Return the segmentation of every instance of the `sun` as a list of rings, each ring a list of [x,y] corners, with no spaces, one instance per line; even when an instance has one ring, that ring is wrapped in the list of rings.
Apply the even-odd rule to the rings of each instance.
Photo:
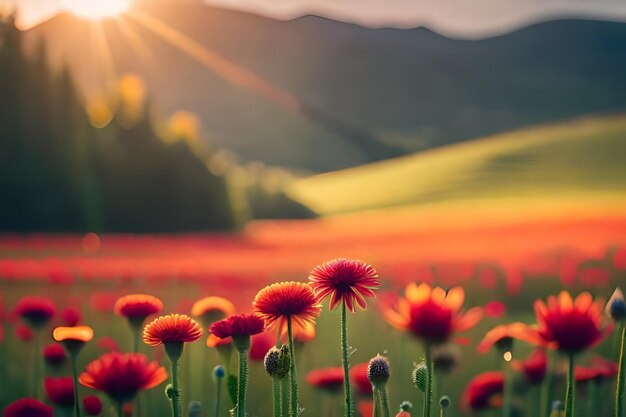
[[[63,0],[63,6],[65,9],[78,16],[91,19],[102,19],[118,15],[126,11],[130,6],[131,0]]]

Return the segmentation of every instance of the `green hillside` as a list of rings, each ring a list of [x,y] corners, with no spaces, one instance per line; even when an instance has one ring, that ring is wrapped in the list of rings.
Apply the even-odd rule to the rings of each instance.
[[[289,195],[323,215],[396,206],[460,200],[528,198],[594,198],[598,196],[626,196],[626,116],[579,119],[564,124],[536,127],[449,146],[409,156],[306,178],[294,180],[289,189]]]

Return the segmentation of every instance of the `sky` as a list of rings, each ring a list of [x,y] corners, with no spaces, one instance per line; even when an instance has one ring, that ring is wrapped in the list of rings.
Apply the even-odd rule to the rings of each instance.
[[[549,20],[556,18],[573,17],[626,21],[626,1],[622,0],[205,0],[210,3],[231,8],[244,10],[281,19],[289,19],[305,14],[315,14],[339,20],[371,26],[412,27],[423,26],[451,36],[471,38],[490,36],[507,32],[534,22]],[[37,22],[45,19],[62,9],[67,2],[93,2],[109,0],[0,0],[0,3],[18,2],[21,10],[21,26],[26,28]]]

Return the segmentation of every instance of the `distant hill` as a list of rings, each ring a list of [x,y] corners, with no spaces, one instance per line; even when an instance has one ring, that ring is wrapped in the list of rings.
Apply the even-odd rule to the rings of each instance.
[[[582,119],[558,125],[537,127],[449,146],[404,157],[294,181],[289,192],[292,197],[323,215],[407,205],[418,205],[430,203],[458,203],[462,213],[468,202],[486,200],[496,205],[498,200],[507,202],[509,208],[519,209],[512,200],[527,202],[551,200],[583,200],[587,203],[608,198],[626,202],[626,165],[623,160],[626,153],[626,116],[620,117]]]
[[[300,100],[296,111],[288,111],[244,87],[231,84],[130,16],[95,24],[63,13],[27,32],[30,45],[43,37],[54,61],[67,60],[82,89],[89,93],[105,83],[109,73],[137,72],[146,79],[153,100],[164,115],[182,108],[198,112],[215,145],[229,149],[246,161],[255,160],[304,172],[330,171],[519,128],[589,114],[600,114],[626,110],[626,23],[568,20],[541,23],[495,38],[473,41],[450,39],[426,29],[372,29],[312,16],[284,22],[241,12],[218,9],[197,2],[148,0],[137,4],[134,12],[154,18],[220,57],[224,57]],[[110,55],[110,65],[103,58]]]

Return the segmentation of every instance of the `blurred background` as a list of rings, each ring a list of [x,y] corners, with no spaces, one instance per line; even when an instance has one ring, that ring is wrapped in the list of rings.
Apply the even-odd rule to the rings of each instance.
[[[107,300],[129,291],[144,292],[148,286],[169,301],[169,310],[184,311],[196,295],[231,296],[244,311],[261,285],[282,279],[303,280],[314,265],[339,256],[362,258],[379,269],[386,290],[396,291],[410,281],[466,286],[470,305],[499,301],[517,319],[529,319],[532,300],[565,286],[606,296],[626,275],[626,2],[607,0],[496,1],[330,0],[0,0],[0,305],[9,312],[18,295],[64,288],[54,295],[59,303],[90,299],[84,308],[111,312]],[[377,339],[377,347],[356,354],[360,362],[393,345]],[[338,365],[338,358],[317,356],[307,365]],[[414,360],[404,344],[402,356],[392,356],[409,368]],[[399,403],[410,388],[398,383],[392,400]],[[320,347],[334,331],[320,330]],[[11,367],[0,362],[0,375],[10,375]],[[470,368],[457,379],[464,382],[473,374]],[[13,396],[0,392],[0,406]],[[359,332],[369,329],[363,321],[355,323]],[[450,391],[456,400],[461,384]]]

